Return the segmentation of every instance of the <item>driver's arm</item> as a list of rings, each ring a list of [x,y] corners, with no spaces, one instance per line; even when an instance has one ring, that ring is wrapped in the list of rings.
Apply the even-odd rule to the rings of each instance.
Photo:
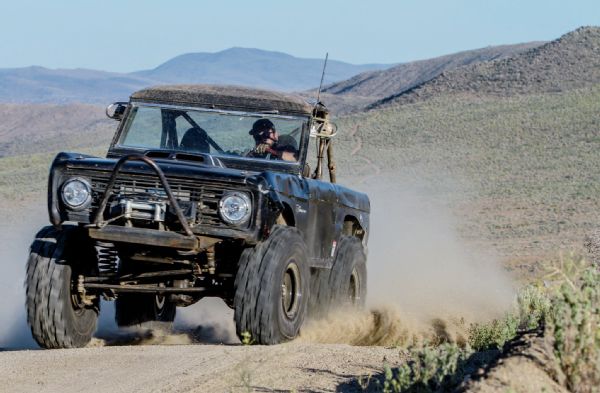
[[[297,160],[297,158],[295,156],[296,154],[292,152],[288,151],[281,151],[280,154],[280,158],[285,161],[296,162]]]

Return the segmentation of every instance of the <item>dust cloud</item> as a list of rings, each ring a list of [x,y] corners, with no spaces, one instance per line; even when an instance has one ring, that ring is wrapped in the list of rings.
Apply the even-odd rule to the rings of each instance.
[[[33,340],[28,326],[26,322],[25,307],[25,291],[24,286],[26,263],[29,251],[29,247],[36,233],[42,226],[47,225],[48,220],[44,202],[40,201],[35,207],[21,207],[8,210],[6,203],[0,214],[3,219],[0,225],[0,238],[1,242],[0,253],[1,268],[0,281],[0,349],[26,349],[37,348],[37,344]]]
[[[310,321],[303,331],[301,340],[328,343],[346,343],[356,345],[406,345],[423,340],[435,340],[461,342],[465,339],[470,323],[486,321],[502,315],[513,304],[515,288],[492,250],[482,250],[459,237],[460,218],[451,213],[449,201],[440,196],[445,194],[430,184],[412,185],[404,188],[400,187],[397,179],[379,178],[376,184],[361,185],[363,189],[368,188],[372,208],[367,267],[368,275],[367,310],[360,312],[340,312],[322,320]]]
[[[233,311],[219,298],[208,297],[191,306],[177,309],[177,313],[173,331],[168,333],[160,330],[150,330],[138,328],[119,329],[114,321],[114,307],[112,302],[103,302],[99,322],[99,327],[94,339],[89,346],[147,345],[175,345],[198,344],[235,344],[240,342],[235,333],[235,326],[233,320]]]
[[[492,251],[479,249],[461,238],[457,229],[462,220],[451,213],[450,203],[428,185],[400,187],[398,178],[379,177],[375,182],[356,187],[366,189],[371,199],[372,212],[368,256],[368,284],[367,311],[333,314],[322,320],[307,322],[299,340],[322,343],[346,343],[354,345],[409,345],[415,341],[437,339],[459,342],[464,339],[469,322],[489,320],[502,314],[513,302],[515,289]],[[0,297],[2,304],[0,311],[0,348],[9,349],[36,348],[25,319],[23,283],[29,244],[37,230],[48,222],[44,204],[40,202],[26,217],[12,216],[8,223],[0,227],[2,270],[0,277]],[[97,334],[90,346],[117,345],[215,343],[235,344],[239,342],[235,334],[232,312],[220,299],[207,298],[188,308],[178,308],[174,334],[156,332],[119,330],[115,325],[113,303],[103,301]]]

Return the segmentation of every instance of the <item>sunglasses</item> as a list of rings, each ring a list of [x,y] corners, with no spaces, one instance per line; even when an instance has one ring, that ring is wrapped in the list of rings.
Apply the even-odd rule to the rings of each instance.
[[[267,136],[273,134],[275,134],[277,132],[275,128],[268,128],[270,129],[263,130],[261,133],[262,135]]]

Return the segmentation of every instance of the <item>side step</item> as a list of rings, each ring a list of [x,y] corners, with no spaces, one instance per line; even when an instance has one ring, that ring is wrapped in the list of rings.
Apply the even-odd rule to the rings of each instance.
[[[184,235],[174,232],[154,230],[155,229],[136,228],[110,225],[99,228],[88,228],[89,236],[94,239],[112,242],[118,242],[140,244],[153,246],[164,247],[187,250],[198,250],[199,243],[197,238]]]

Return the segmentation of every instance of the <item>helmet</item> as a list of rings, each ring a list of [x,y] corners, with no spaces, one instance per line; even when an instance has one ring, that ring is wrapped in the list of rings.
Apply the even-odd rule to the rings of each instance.
[[[268,135],[268,131],[271,129],[275,129],[274,124],[270,120],[266,118],[262,118],[254,122],[252,128],[248,133],[253,136],[256,141],[260,141],[265,139]]]

